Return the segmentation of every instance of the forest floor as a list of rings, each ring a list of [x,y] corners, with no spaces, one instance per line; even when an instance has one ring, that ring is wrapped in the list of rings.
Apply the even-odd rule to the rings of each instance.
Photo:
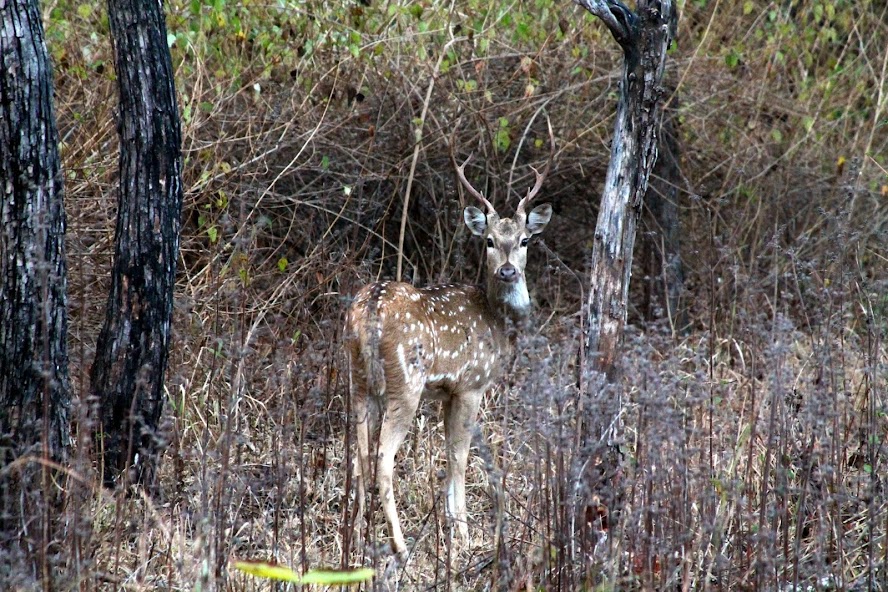
[[[56,68],[56,98],[66,182],[71,370],[77,402],[73,415],[79,431],[65,510],[72,536],[59,543],[72,590],[278,590],[230,568],[232,558],[271,560],[299,568],[374,565],[378,581],[410,590],[888,590],[888,494],[886,490],[888,275],[888,19],[884,2],[794,2],[760,8],[754,3],[685,2],[667,74],[669,112],[676,124],[681,167],[676,196],[683,277],[679,311],[663,302],[657,264],[663,232],[646,213],[639,234],[620,380],[609,385],[584,370],[588,354],[582,350],[589,254],[609,148],[621,56],[605,28],[572,5],[540,0],[499,7],[404,2],[273,6],[166,2],[183,119],[186,192],[163,435],[166,445],[156,496],[103,490],[88,440],[88,371],[109,285],[117,185],[116,93],[106,21],[98,4],[46,6],[47,40]],[[365,281],[393,277],[402,237],[407,282],[479,281],[481,248],[465,231],[450,150],[475,156],[469,175],[500,204],[515,203],[549,153],[546,115],[557,138],[552,167],[540,200],[554,204],[554,221],[532,248],[528,271],[536,312],[520,331],[503,380],[485,396],[467,473],[471,543],[452,547],[441,495],[444,471],[443,428],[437,404],[424,404],[398,458],[397,504],[412,551],[406,566],[386,573],[384,521],[377,512],[365,548],[355,548],[347,372],[341,346],[343,314],[351,296]]]

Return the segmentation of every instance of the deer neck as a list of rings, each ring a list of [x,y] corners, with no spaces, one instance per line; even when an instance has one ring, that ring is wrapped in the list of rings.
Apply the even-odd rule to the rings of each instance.
[[[494,317],[502,324],[507,319],[514,321],[528,318],[530,311],[530,300],[526,283],[522,276],[517,282],[508,284],[488,276],[487,285],[487,297],[488,305]]]

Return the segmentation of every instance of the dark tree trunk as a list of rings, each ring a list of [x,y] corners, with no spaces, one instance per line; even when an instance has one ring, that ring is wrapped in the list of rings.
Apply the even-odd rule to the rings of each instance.
[[[604,21],[623,50],[624,58],[612,151],[596,227],[592,257],[586,341],[586,350],[593,356],[591,368],[609,375],[613,373],[626,320],[628,292],[637,224],[651,171],[657,158],[657,134],[660,125],[665,59],[676,17],[671,0],[638,0],[636,14],[617,0],[576,0],[579,4]]]
[[[164,448],[158,428],[163,406],[163,386],[168,354],[182,199],[181,172],[181,135],[173,74],[161,1],[109,0],[109,13],[120,99],[118,130],[120,139],[120,184],[111,291],[91,373],[92,390],[100,405],[105,483],[110,486],[122,476],[133,482],[152,484],[159,452]]]
[[[0,557],[0,565],[22,565],[15,558],[17,548],[24,552],[33,577],[49,578],[48,558],[29,556],[27,549],[45,554],[51,539],[52,517],[59,514],[51,509],[60,499],[51,482],[48,460],[63,461],[68,446],[70,399],[66,337],[67,331],[63,191],[53,99],[52,74],[46,49],[41,18],[36,2],[0,0],[0,548],[11,555]]]
[[[647,277],[645,288],[645,316],[647,320],[667,317],[674,332],[683,332],[687,324],[686,310],[681,297],[684,283],[683,265],[680,252],[680,225],[678,203],[678,188],[681,181],[678,138],[675,120],[677,116],[676,100],[672,100],[670,107],[665,111],[659,137],[658,155],[644,200],[649,214],[646,218],[647,231],[645,245],[645,273]]]

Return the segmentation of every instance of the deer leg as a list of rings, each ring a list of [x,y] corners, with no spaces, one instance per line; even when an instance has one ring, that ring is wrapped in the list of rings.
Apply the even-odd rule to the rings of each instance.
[[[364,524],[370,521],[365,519],[366,505],[366,495],[368,483],[371,474],[370,467],[369,434],[369,426],[368,407],[366,397],[360,396],[354,396],[352,401],[356,433],[357,449],[357,455],[353,462],[353,472],[357,493],[358,515],[357,526],[359,538]]]
[[[398,518],[393,489],[395,455],[403,442],[410,428],[419,403],[421,388],[421,383],[415,393],[409,392],[393,401],[393,397],[390,393],[386,412],[380,428],[377,470],[377,483],[382,507],[389,525],[393,549],[401,559],[406,559],[407,549]]]
[[[468,528],[465,493],[465,475],[472,434],[483,392],[479,391],[470,391],[452,397],[443,404],[446,438],[447,466],[447,487],[446,496],[448,517],[455,523],[458,533],[464,541],[468,541]]]

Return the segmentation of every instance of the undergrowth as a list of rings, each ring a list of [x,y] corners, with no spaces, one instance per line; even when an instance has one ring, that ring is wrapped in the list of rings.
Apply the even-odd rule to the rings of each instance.
[[[351,295],[366,281],[396,276],[400,251],[407,282],[478,281],[481,247],[466,234],[450,155],[475,156],[467,174],[498,204],[515,203],[551,152],[545,122],[550,117],[556,138],[552,168],[541,198],[554,204],[554,221],[532,249],[528,270],[537,311],[519,338],[501,384],[486,395],[467,477],[472,546],[451,555],[442,503],[443,429],[436,406],[425,404],[399,457],[397,501],[402,522],[415,547],[408,567],[388,577],[406,589],[687,590],[888,590],[888,512],[885,484],[888,183],[888,14],[884,1],[800,1],[765,5],[702,0],[680,3],[679,40],[668,56],[668,101],[676,119],[682,167],[678,193],[687,328],[679,327],[660,303],[653,314],[640,308],[637,272],[618,384],[606,385],[583,371],[583,305],[598,195],[607,165],[621,55],[603,26],[574,6],[539,0],[496,5],[479,2],[171,2],[165,4],[183,122],[186,198],[164,434],[168,441],[157,498],[102,490],[87,437],[88,373],[109,282],[117,176],[113,58],[102,4],[59,1],[42,7],[56,76],[56,97],[66,179],[72,363],[78,441],[66,487],[69,537],[57,544],[60,589],[269,589],[227,569],[231,557],[271,559],[301,568],[385,563],[382,515],[367,550],[350,547],[354,503],[348,490],[347,374],[340,346],[342,315]],[[601,455],[617,453],[620,474],[596,475]],[[657,248],[661,231],[648,219],[639,250]],[[33,574],[12,570],[1,575],[22,589],[36,585]]]

